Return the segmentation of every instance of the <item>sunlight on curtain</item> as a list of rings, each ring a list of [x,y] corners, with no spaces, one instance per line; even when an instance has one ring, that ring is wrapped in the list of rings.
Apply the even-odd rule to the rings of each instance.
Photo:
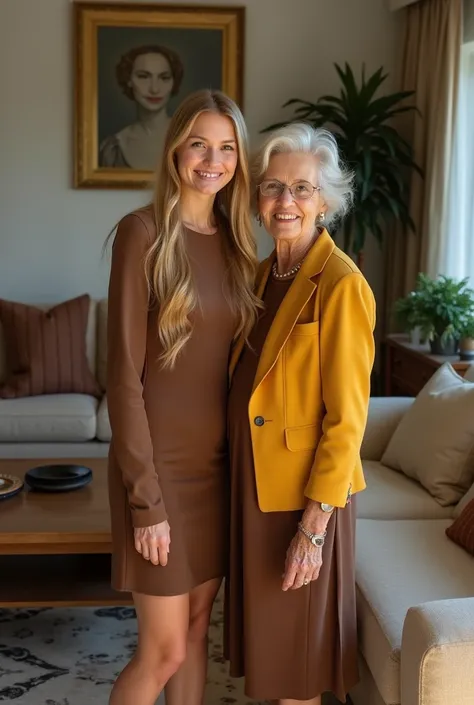
[[[458,278],[471,277],[471,286],[474,286],[474,41],[462,47],[459,99],[453,158],[451,172],[449,206],[450,214],[450,226],[445,248],[443,273]]]

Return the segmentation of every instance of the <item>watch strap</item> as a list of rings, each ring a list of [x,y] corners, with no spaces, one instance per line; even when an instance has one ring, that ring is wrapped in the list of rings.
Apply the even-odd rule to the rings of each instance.
[[[324,544],[325,538],[327,534],[327,530],[322,534],[316,534],[311,532],[304,526],[302,522],[298,522],[298,530],[306,536],[314,545],[319,546],[323,546]]]

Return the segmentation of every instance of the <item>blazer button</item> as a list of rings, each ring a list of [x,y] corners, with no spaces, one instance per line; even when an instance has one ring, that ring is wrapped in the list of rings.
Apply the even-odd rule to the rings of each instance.
[[[265,423],[265,419],[261,416],[257,416],[256,418],[255,416],[254,422],[256,426],[263,426]]]

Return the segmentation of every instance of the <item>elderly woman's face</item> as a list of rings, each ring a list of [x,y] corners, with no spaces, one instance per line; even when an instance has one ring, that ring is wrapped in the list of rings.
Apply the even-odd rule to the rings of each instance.
[[[305,200],[298,198],[298,194],[310,195],[312,187],[319,187],[319,169],[317,160],[313,155],[302,153],[281,153],[271,157],[268,168],[263,177],[262,181],[278,190],[278,182],[285,185],[283,192],[277,196],[262,195],[259,190],[259,212],[266,230],[274,239],[296,240],[302,238],[310,240],[314,235],[319,214],[326,212],[326,206],[319,190],[314,190],[310,197]],[[291,187],[295,195],[291,194],[288,187]],[[270,193],[272,188],[266,188]]]
[[[148,53],[137,56],[134,62],[133,69],[130,77],[129,86],[132,89],[134,98],[136,102],[150,112],[160,111],[168,102],[173,88],[174,81],[170,65],[166,57],[161,54],[155,53]]]

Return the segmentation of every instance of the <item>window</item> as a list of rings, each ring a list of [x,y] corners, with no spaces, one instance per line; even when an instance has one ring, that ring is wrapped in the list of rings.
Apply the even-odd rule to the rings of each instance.
[[[458,105],[451,170],[449,204],[449,233],[447,233],[447,244],[445,256],[445,273],[456,278],[471,277],[471,286],[474,286],[474,41],[463,45],[462,50]]]

